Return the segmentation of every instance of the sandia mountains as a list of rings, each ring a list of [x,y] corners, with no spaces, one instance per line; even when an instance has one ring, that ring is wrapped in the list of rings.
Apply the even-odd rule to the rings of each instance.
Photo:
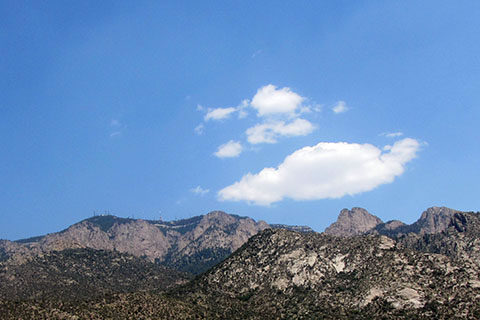
[[[360,208],[342,209],[337,221],[322,233],[316,233],[307,227],[274,225],[217,211],[205,215],[178,221],[155,221],[128,219],[111,216],[96,216],[82,221],[60,232],[14,242],[6,240],[0,241],[0,313],[4,319],[325,319],[480,319],[480,213],[462,212],[442,207],[433,207],[426,210],[415,224],[407,225],[399,221],[384,221]]]

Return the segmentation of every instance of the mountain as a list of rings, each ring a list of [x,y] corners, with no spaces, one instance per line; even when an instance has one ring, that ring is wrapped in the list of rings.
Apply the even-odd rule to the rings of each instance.
[[[406,228],[406,231],[415,233],[420,234],[428,234],[437,233],[446,230],[449,225],[451,219],[455,213],[459,213],[459,211],[444,207],[432,207],[424,211],[419,219],[414,223]]]
[[[374,228],[384,222],[376,216],[371,214],[366,210],[362,208],[355,207],[350,210],[346,209],[342,210],[339,215],[337,221],[330,225],[330,226],[323,232],[330,235],[341,236],[352,236],[362,234]]]
[[[422,213],[420,217],[415,223],[408,225],[398,220],[392,220],[384,223],[381,219],[362,208],[343,209],[338,217],[337,221],[330,225],[324,232],[331,235],[348,237],[363,234],[370,233],[379,234],[395,238],[406,234],[413,233],[420,235],[438,233],[444,231],[448,227],[450,220],[455,213],[459,213],[460,211],[444,207],[431,207]]]
[[[370,319],[374,318],[393,319],[431,318],[444,319],[478,319],[480,315],[480,248],[480,213],[456,213],[449,223],[449,227],[441,233],[420,235],[415,235],[416,242],[402,242],[380,235],[364,235],[350,238],[334,237],[327,234],[304,234],[283,230],[268,229],[253,237],[230,257],[200,277],[177,290],[175,296],[199,305],[215,306],[216,318],[242,319],[265,319],[278,318],[299,319],[316,318],[339,319]]]
[[[480,319],[480,213],[454,212],[444,230],[436,233],[409,233],[393,238],[377,234],[363,234],[348,238],[316,233],[303,233],[282,229],[267,228],[253,236],[229,257],[187,283],[172,287],[169,291],[120,292],[78,301],[63,301],[56,299],[14,301],[0,298],[0,313],[6,319],[30,318],[101,319],[294,319]],[[227,218],[221,215],[210,217],[215,220]]]
[[[50,234],[43,236],[20,240],[15,242],[5,241],[0,242],[0,259],[12,258],[21,262],[47,252],[76,248],[89,248],[99,250],[115,250],[119,252],[131,254],[138,257],[144,257],[151,261],[180,270],[197,274],[206,270],[226,257],[238,248],[252,236],[265,228],[269,225],[262,221],[257,222],[251,218],[232,215],[219,211],[215,211],[208,214],[177,221],[162,221],[122,218],[109,215],[95,216],[79,222],[60,232]]]
[[[75,301],[105,296],[107,294],[146,291],[158,292],[185,282],[190,278],[186,274],[152,263],[147,260],[130,255],[113,251],[96,250],[88,248],[81,249],[68,249],[61,251],[53,251],[35,257],[27,262],[20,264],[0,262],[0,300],[29,300],[34,299],[63,301],[68,300]]]

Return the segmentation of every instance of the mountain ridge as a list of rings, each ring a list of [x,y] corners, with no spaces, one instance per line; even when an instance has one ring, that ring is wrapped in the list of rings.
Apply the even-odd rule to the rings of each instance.
[[[113,250],[134,255],[138,257],[144,257],[153,262],[196,274],[203,272],[226,257],[238,248],[252,236],[260,231],[270,226],[263,221],[256,221],[248,217],[243,217],[236,215],[231,215],[221,211],[213,211],[207,214],[180,220],[169,221],[122,218],[109,215],[94,216],[83,220],[59,232],[15,241],[3,240],[0,244],[0,258],[5,259],[11,257],[19,261],[27,260],[45,252],[76,248],[89,248],[99,250]]]
[[[122,292],[127,286],[119,286],[119,292],[76,302],[61,301],[57,299],[12,301],[0,298],[0,311],[7,319],[30,318],[106,318],[193,319],[197,318],[220,319],[308,319],[312,318],[335,319],[479,319],[480,312],[480,213],[446,210],[436,207],[417,219],[438,227],[432,232],[404,233],[391,237],[369,231],[349,237],[335,235],[268,228],[262,230],[251,237],[235,251],[192,280],[160,292],[149,290],[142,292]],[[213,223],[239,230],[237,218],[221,213],[217,213],[204,220],[201,227],[184,232],[193,238],[211,240],[210,236],[225,232],[223,228],[216,228],[213,233],[207,232]],[[46,261],[59,261],[60,265],[69,259],[68,252],[89,249],[79,248],[64,252],[41,253],[50,256]],[[441,219],[429,218],[442,210],[450,215],[446,228]],[[91,255],[108,254],[93,250]],[[401,226],[399,222],[392,221],[387,224]],[[9,245],[24,247],[16,242]],[[186,245],[187,250],[197,248]],[[30,261],[22,263],[28,268]],[[13,261],[1,262],[3,266]],[[124,270],[131,270],[127,263]],[[44,261],[40,256],[36,261]],[[89,268],[90,263],[82,265]],[[75,258],[73,264],[79,264]]]
[[[335,222],[325,229],[324,233],[337,236],[347,237],[370,233],[379,234],[394,238],[411,233],[422,235],[442,232],[448,227],[450,220],[456,213],[461,213],[461,211],[444,207],[438,207],[434,206],[423,211],[420,217],[412,224],[406,224],[399,220],[392,220],[384,222],[375,215],[371,214],[365,209],[354,206],[351,210],[347,209],[343,209]]]

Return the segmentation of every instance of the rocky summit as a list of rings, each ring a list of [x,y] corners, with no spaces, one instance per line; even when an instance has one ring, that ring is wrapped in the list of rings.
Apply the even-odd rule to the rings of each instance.
[[[324,232],[327,234],[339,236],[352,236],[365,233],[370,230],[374,228],[378,225],[384,223],[381,219],[376,216],[371,214],[366,210],[362,208],[355,207],[350,210],[344,208],[340,213],[336,222],[329,226]]]
[[[362,208],[355,207],[350,210],[344,208],[340,213],[336,222],[332,223],[329,227],[325,229],[324,233],[336,236],[341,236],[346,237],[363,234],[371,233],[385,235],[391,237],[398,237],[409,233],[413,233],[422,235],[442,232],[447,228],[453,215],[460,212],[460,211],[444,207],[432,207],[423,212],[418,220],[414,223],[410,225],[404,223],[398,220],[392,220],[384,223],[381,219]]]

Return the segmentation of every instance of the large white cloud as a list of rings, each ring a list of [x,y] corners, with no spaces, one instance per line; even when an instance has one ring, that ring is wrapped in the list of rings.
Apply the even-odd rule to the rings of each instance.
[[[220,158],[225,158],[238,157],[243,150],[243,149],[242,145],[238,142],[231,140],[230,141],[218,147],[217,151],[213,154],[216,156]]]
[[[276,143],[279,136],[301,136],[310,134],[314,130],[314,126],[307,120],[298,118],[288,124],[283,121],[274,121],[258,124],[246,130],[247,138],[248,142],[252,144],[267,143]]]
[[[269,205],[287,198],[298,200],[309,200],[329,198],[338,198],[372,190],[380,185],[393,182],[395,177],[400,175],[404,172],[405,164],[414,158],[421,145],[416,139],[406,138],[396,142],[393,146],[386,146],[383,151],[372,145],[340,142],[336,143],[327,143],[323,142],[311,147],[305,147],[296,151],[290,155],[276,168],[265,168],[257,174],[249,173],[243,176],[241,180],[219,191],[218,196],[220,200],[245,201],[259,205]]]
[[[275,85],[269,84],[259,89],[251,102],[251,106],[257,110],[259,116],[266,116],[278,114],[294,114],[304,100],[305,99],[287,87],[277,89]]]

